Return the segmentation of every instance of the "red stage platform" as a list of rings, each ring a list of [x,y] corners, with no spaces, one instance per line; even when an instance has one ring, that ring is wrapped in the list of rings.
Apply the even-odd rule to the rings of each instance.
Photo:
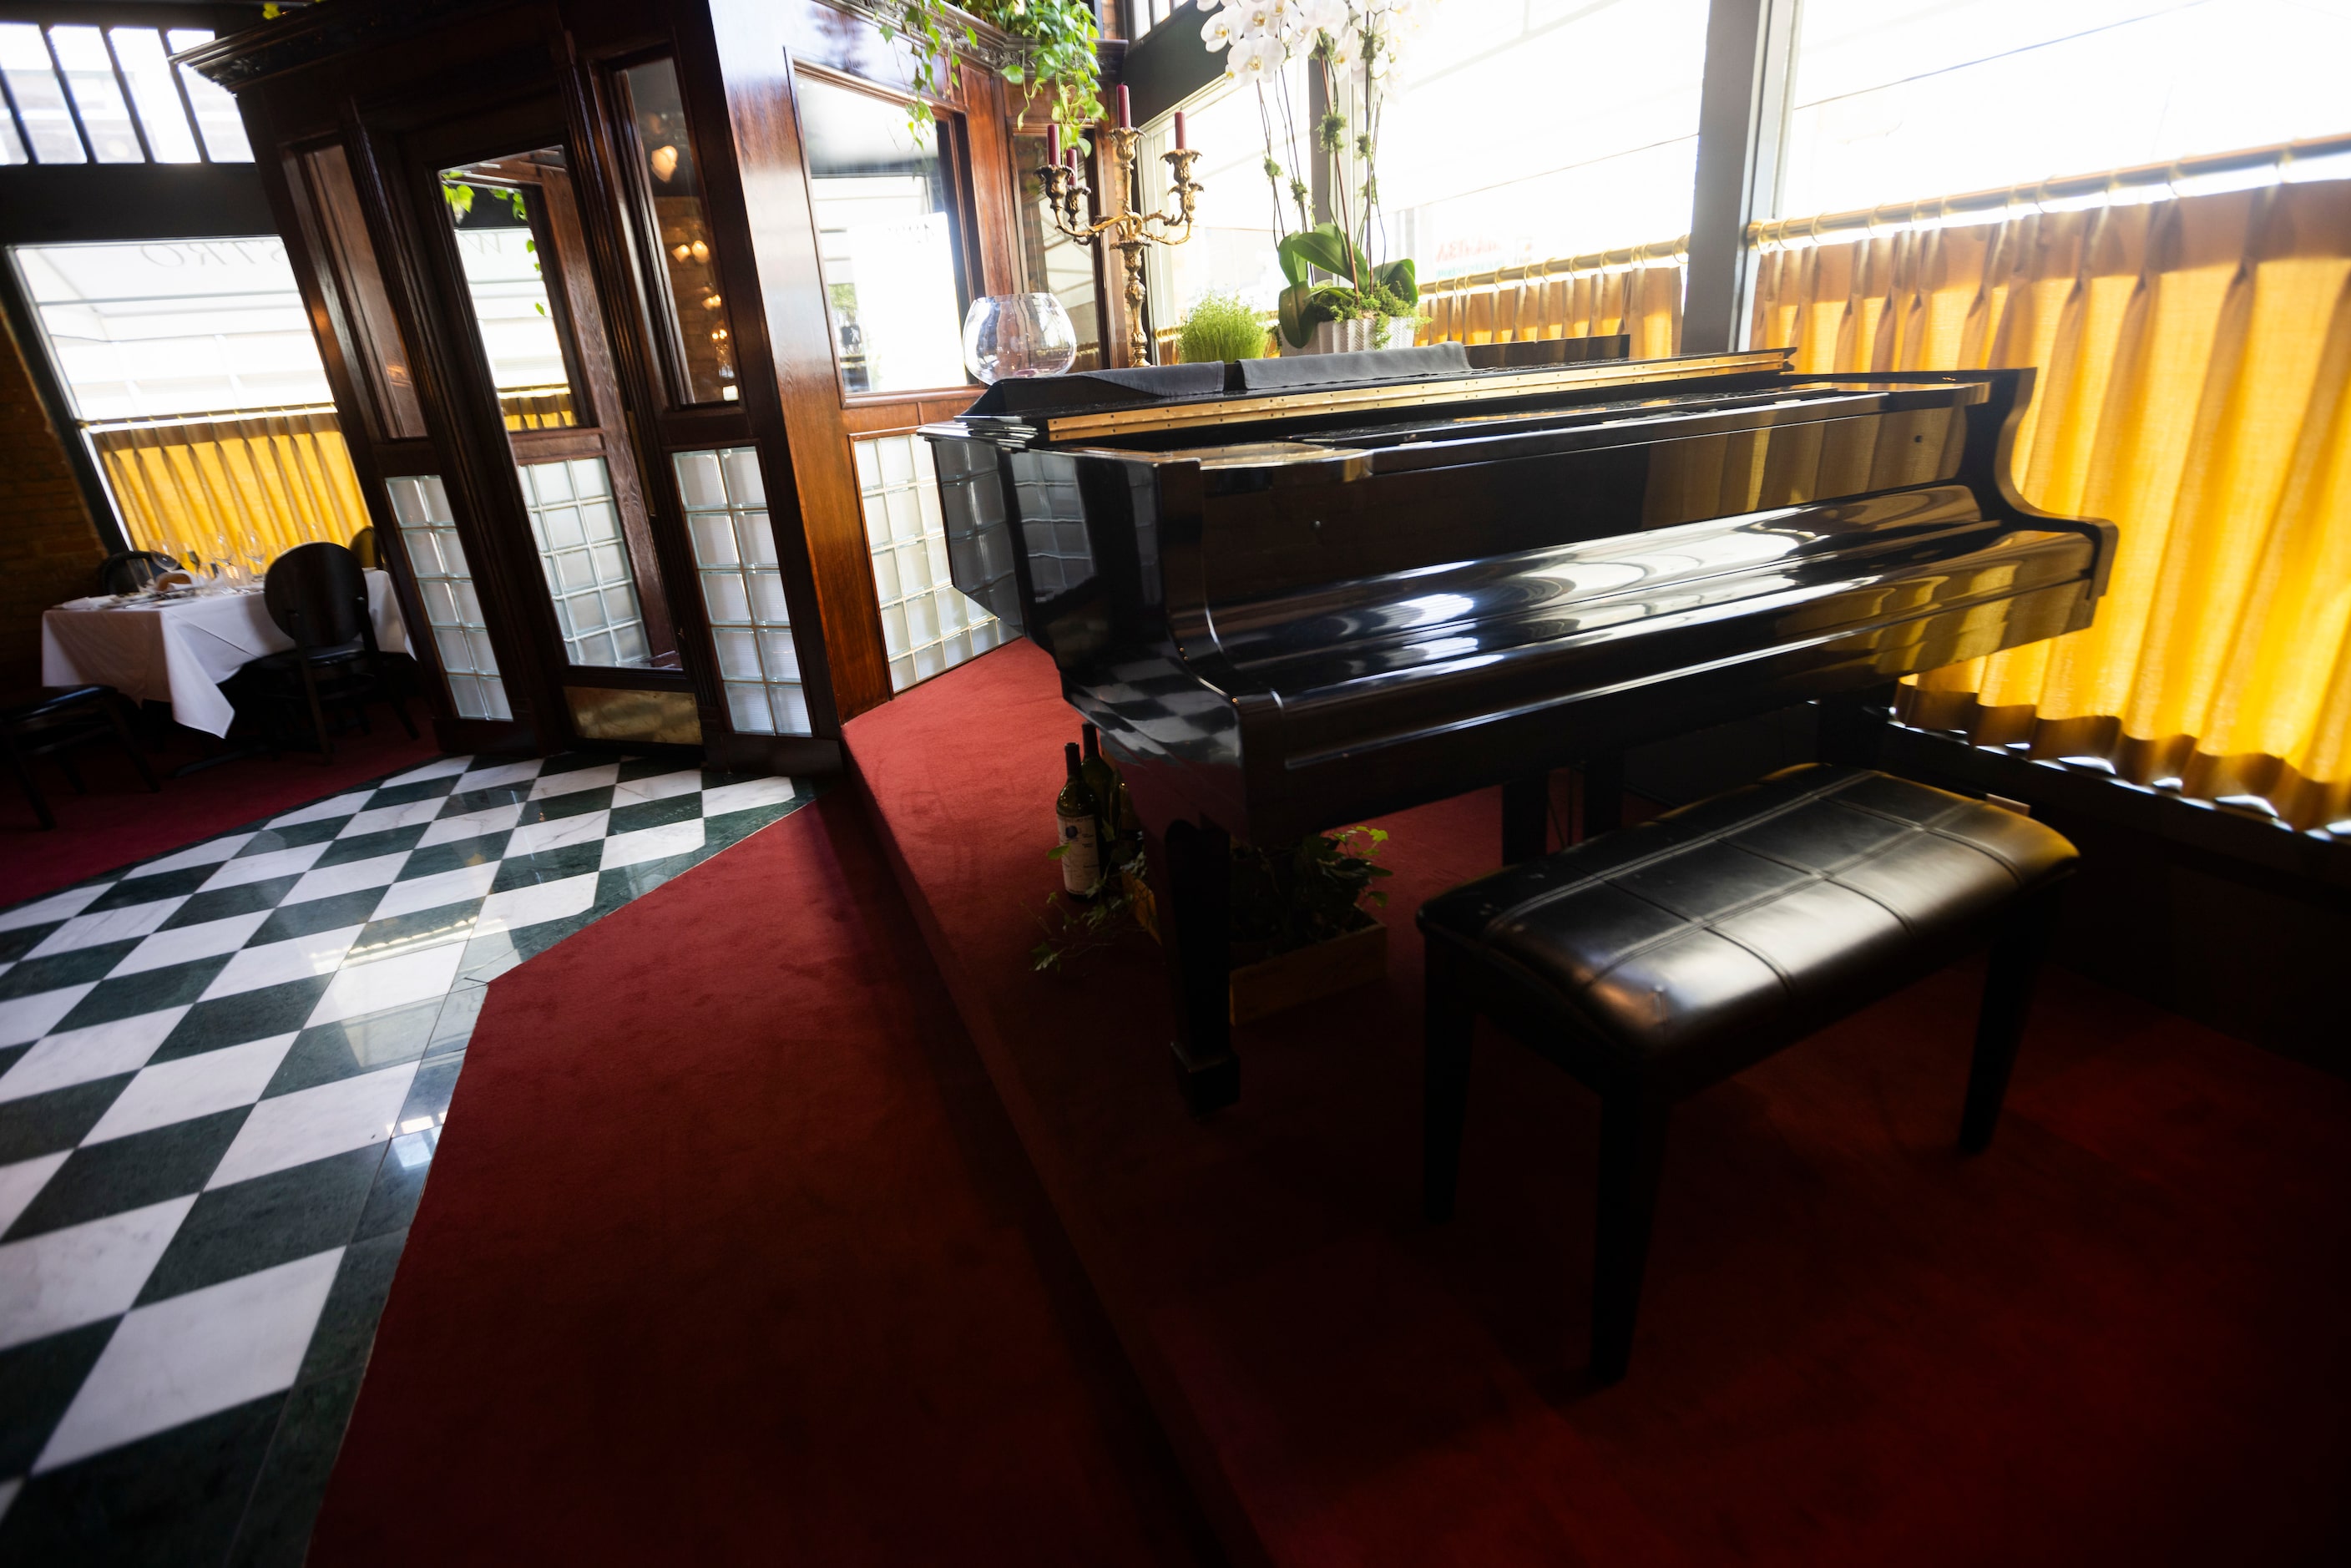
[[[2351,1339],[2338,1304],[2351,1281],[2351,1087],[2056,970],[2046,979],[1998,1141],[1973,1161],[1953,1152],[1978,980],[1972,967],[1945,973],[1688,1103],[1677,1115],[1630,1379],[1596,1392],[1583,1378],[1596,1107],[1579,1088],[1504,1040],[1481,1039],[1457,1221],[1433,1228],[1418,1218],[1419,900],[1497,862],[1499,800],[1479,794],[1389,818],[1391,973],[1384,983],[1239,1030],[1241,1102],[1203,1122],[1185,1113],[1167,1067],[1168,1016],[1157,954],[1140,939],[1066,977],[1031,974],[1062,744],[1078,733],[1049,659],[1024,641],[923,685],[848,727],[852,766],[914,912],[1013,1123],[1203,1502],[1236,1561],[1284,1563],[2289,1562],[2325,1557],[2351,1542],[2339,1478],[2351,1467]]]

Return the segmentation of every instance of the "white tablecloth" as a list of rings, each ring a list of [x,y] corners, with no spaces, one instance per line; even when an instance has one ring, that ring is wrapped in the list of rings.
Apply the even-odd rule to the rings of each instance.
[[[42,623],[43,684],[53,686],[95,684],[111,686],[134,701],[168,701],[179,723],[225,737],[235,715],[219,685],[253,659],[293,646],[269,618],[261,593],[256,591],[105,608],[60,607],[45,612]],[[409,643],[387,572],[366,571],[377,645],[386,653],[406,653]]]

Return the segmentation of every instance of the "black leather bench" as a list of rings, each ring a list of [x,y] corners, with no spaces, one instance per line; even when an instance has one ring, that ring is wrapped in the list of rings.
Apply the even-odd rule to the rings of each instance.
[[[1873,771],[1809,765],[1457,888],[1426,902],[1417,915],[1427,953],[1424,1202],[1432,1221],[1450,1218],[1464,1128],[1474,1017],[1482,1013],[1592,1088],[1603,1100],[1590,1364],[1599,1381],[1620,1379],[1628,1362],[1671,1105],[1990,942],[1994,944],[1959,1140],[1964,1151],[1987,1147],[1997,1121],[2060,883],[2077,858],[2072,844],[2046,827],[2009,810]]]

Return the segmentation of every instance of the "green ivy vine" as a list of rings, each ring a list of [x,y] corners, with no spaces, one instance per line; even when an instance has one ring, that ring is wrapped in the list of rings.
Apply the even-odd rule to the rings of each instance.
[[[1101,97],[1097,17],[1090,0],[977,0],[966,6],[951,6],[943,0],[881,0],[875,19],[883,37],[903,43],[913,61],[912,87],[920,99],[947,97],[959,68],[956,49],[979,50],[981,39],[966,16],[976,16],[1019,40],[1021,47],[998,66],[1008,81],[1025,89],[1024,103],[1032,103],[1040,93],[1051,94],[1051,118],[1069,140],[1106,118]],[[932,123],[929,109],[919,101],[909,106],[909,125],[918,141],[927,141]]]

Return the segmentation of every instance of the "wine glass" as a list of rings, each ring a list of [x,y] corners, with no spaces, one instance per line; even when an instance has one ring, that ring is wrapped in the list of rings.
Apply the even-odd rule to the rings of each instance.
[[[267,551],[255,530],[247,528],[242,532],[241,548],[250,583],[257,588],[265,583],[269,561]]]
[[[1073,327],[1060,299],[1050,292],[988,296],[972,304],[963,329],[967,368],[981,382],[991,384],[1000,380],[1058,374],[1066,371],[1076,357],[1077,342]]]

